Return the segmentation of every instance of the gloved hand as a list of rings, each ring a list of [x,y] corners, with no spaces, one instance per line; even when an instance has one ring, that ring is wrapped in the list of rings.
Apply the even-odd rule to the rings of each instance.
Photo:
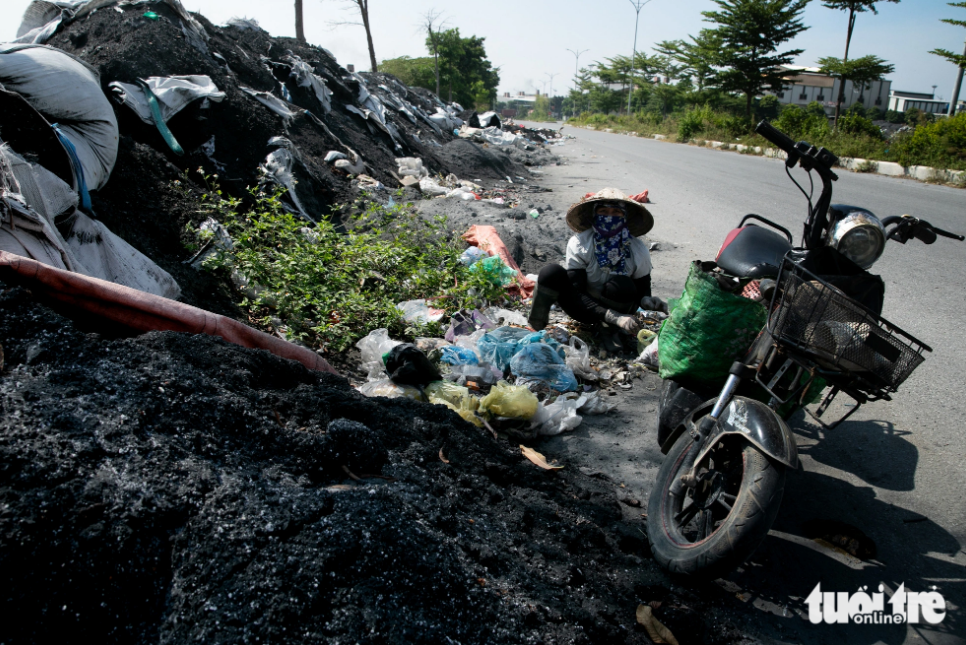
[[[668,313],[668,306],[666,302],[655,296],[646,296],[641,299],[641,308],[646,310],[663,312],[664,313]]]
[[[605,322],[618,328],[625,333],[629,335],[635,335],[641,328],[635,316],[621,314],[613,310],[608,309],[605,315]]]

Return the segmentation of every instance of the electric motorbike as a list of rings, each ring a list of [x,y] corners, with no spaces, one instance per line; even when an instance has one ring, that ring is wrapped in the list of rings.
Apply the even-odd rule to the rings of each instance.
[[[714,262],[705,264],[722,288],[753,295],[769,307],[767,323],[744,357],[733,364],[724,385],[715,393],[690,383],[666,381],[660,403],[658,439],[665,457],[649,500],[647,519],[648,537],[655,560],[671,573],[718,578],[743,562],[762,543],[778,512],[788,469],[798,469],[796,440],[786,420],[801,408],[828,430],[841,423],[866,403],[890,399],[932,348],[881,316],[885,283],[867,270],[882,254],[889,240],[904,244],[912,238],[931,245],[939,236],[964,241],[963,237],[907,215],[879,219],[865,208],[832,203],[832,183],[838,179],[833,170],[838,158],[828,150],[791,139],[764,120],[755,130],[786,153],[786,173],[810,202],[801,244],[795,248],[791,231],[759,215],[747,215],[727,237]],[[821,192],[816,203],[789,171],[797,165],[821,181]],[[828,425],[822,418],[840,393],[852,398],[855,404],[838,420]]]

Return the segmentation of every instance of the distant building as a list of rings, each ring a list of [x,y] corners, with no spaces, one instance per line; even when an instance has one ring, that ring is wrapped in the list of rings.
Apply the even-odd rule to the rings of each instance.
[[[822,104],[827,114],[834,115],[841,81],[837,78],[821,73],[819,67],[783,66],[788,74],[784,77],[788,85],[780,92],[768,91],[766,93],[777,97],[780,103],[804,106],[816,101]],[[846,110],[857,104],[861,104],[866,108],[876,107],[884,111],[887,107],[891,89],[891,81],[883,80],[858,85],[850,81],[845,81],[845,92],[841,110]]]
[[[912,92],[895,90],[890,93],[888,109],[900,112],[904,112],[912,108],[916,108],[923,112],[938,114],[947,114],[949,107],[949,101],[936,100],[934,94]]]

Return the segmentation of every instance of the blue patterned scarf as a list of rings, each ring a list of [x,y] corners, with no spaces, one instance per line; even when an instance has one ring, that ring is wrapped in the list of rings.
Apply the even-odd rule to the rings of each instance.
[[[625,216],[615,216],[595,215],[593,223],[595,254],[598,265],[603,269],[609,269],[612,274],[627,275],[626,259],[630,252],[631,236],[627,228]]]

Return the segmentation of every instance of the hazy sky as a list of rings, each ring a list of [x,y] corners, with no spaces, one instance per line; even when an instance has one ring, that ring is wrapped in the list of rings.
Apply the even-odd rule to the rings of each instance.
[[[629,0],[487,0],[448,2],[441,0],[370,0],[374,43],[378,60],[405,55],[415,57],[425,55],[424,37],[419,28],[422,15],[434,8],[443,12],[448,26],[460,28],[461,34],[485,37],[488,56],[501,73],[501,91],[549,90],[548,74],[554,74],[553,87],[555,95],[571,84],[576,59],[567,49],[590,50],[581,56],[580,66],[632,51],[634,38],[634,10]],[[950,7],[942,0],[903,0],[900,4],[878,3],[879,14],[864,13],[859,15],[849,57],[875,54],[895,64],[892,89],[928,92],[937,84],[937,97],[950,98],[956,71],[953,65],[926,52],[937,47],[962,52],[966,30],[939,22],[942,17],[966,18],[966,10]],[[342,64],[354,63],[359,69],[368,69],[368,55],[362,27],[332,25],[336,22],[355,19],[346,0],[304,0],[307,40],[331,50]],[[638,49],[648,51],[655,42],[688,37],[703,28],[701,11],[716,8],[712,0],[652,0],[641,9]],[[290,0],[182,0],[187,10],[200,12],[217,25],[234,16],[255,18],[272,35],[294,36],[294,2]],[[811,66],[822,56],[843,56],[847,13],[824,8],[819,0],[813,0],[803,15],[805,23],[812,27],[785,46],[805,50],[796,63]],[[0,0],[0,42],[13,38],[29,0]]]

